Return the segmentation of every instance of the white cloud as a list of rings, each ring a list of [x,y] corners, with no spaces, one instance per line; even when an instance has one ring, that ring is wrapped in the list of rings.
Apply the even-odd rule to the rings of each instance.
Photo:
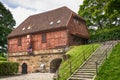
[[[24,20],[31,15],[38,13],[40,13],[38,11],[34,11],[26,9],[21,7],[16,7],[18,8],[12,9],[12,11],[13,15],[16,20],[17,24],[16,22],[17,25],[15,26],[17,26]]]
[[[59,7],[66,6],[72,10],[77,13],[79,9],[79,5],[82,4],[83,0],[6,0],[6,3],[3,4],[6,4],[7,8],[12,12],[13,16],[16,21],[17,26],[22,22],[29,16],[34,14],[43,12],[54,9]],[[18,7],[11,7],[11,5],[14,5]]]
[[[31,15],[39,13],[41,11],[33,11],[22,7],[12,8],[8,7],[5,3],[5,7],[9,9],[13,15],[14,18],[16,22],[16,26],[14,27],[16,27],[21,23],[28,17]]]

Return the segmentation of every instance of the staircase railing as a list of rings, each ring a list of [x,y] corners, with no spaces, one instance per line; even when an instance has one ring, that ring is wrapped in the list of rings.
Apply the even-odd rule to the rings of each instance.
[[[92,44],[92,46],[88,48],[83,50],[82,53],[82,55],[77,54],[76,57],[77,55],[76,59],[72,60],[68,59],[65,64],[64,66],[59,68],[56,75],[57,75],[57,80],[60,80],[62,76],[62,80],[68,79],[67,78],[73,74],[73,72],[77,70],[80,66],[81,64],[82,66],[83,62],[85,62],[87,58],[94,52],[95,48]],[[62,74],[59,73],[59,69],[63,70],[63,68],[66,72]],[[76,63],[78,66],[73,65]],[[81,62],[81,63],[78,62],[82,61]],[[89,54],[90,52],[91,54]],[[63,79],[64,77],[65,79]],[[69,69],[69,70],[68,71],[68,69]]]
[[[116,45],[112,44],[114,43],[114,41],[111,41],[111,43],[109,41],[109,45],[110,44],[112,45],[110,45],[106,48],[107,49],[103,51],[99,58],[95,61],[96,69],[96,76],[98,73],[98,67],[101,61],[105,59],[104,58],[108,59],[106,58],[108,58],[108,54],[111,49]],[[103,44],[104,46],[106,43],[105,41]],[[108,43],[107,43],[107,44],[108,44]],[[105,57],[104,57],[104,56],[105,56]]]

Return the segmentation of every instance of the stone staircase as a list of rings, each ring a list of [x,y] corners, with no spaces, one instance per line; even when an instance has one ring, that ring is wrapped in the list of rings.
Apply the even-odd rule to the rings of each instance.
[[[101,66],[102,62],[107,58],[109,54],[108,54],[117,43],[117,41],[108,41],[102,44],[101,45],[89,58],[89,59],[86,60],[86,63],[85,61],[81,67],[80,65],[80,68],[75,71],[67,80],[94,80],[95,77],[97,73],[97,69]]]

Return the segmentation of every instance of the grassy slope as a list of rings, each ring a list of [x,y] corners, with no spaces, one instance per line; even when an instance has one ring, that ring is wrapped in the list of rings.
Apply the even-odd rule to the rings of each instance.
[[[68,78],[70,75],[70,63],[71,61],[72,69],[72,73],[84,62],[84,58],[88,59],[87,58],[93,53],[93,49],[94,50],[101,45],[97,44],[90,44],[88,45],[74,46],[73,46],[71,50],[66,53],[69,54],[71,56],[67,61],[63,61],[60,67],[59,76],[60,76],[60,80],[64,80]]]
[[[109,58],[108,58],[102,66],[98,74],[98,75],[95,80],[120,80],[120,44],[118,44],[112,51]]]

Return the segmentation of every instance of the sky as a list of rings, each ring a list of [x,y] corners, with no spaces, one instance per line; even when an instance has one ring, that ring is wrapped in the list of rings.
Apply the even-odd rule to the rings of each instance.
[[[64,6],[66,6],[72,10],[77,13],[79,9],[79,7],[83,2],[83,0],[0,0],[6,8],[10,10],[16,22],[16,26],[13,27],[16,27],[22,23],[25,19],[31,15],[32,15],[44,12],[58,8]]]

